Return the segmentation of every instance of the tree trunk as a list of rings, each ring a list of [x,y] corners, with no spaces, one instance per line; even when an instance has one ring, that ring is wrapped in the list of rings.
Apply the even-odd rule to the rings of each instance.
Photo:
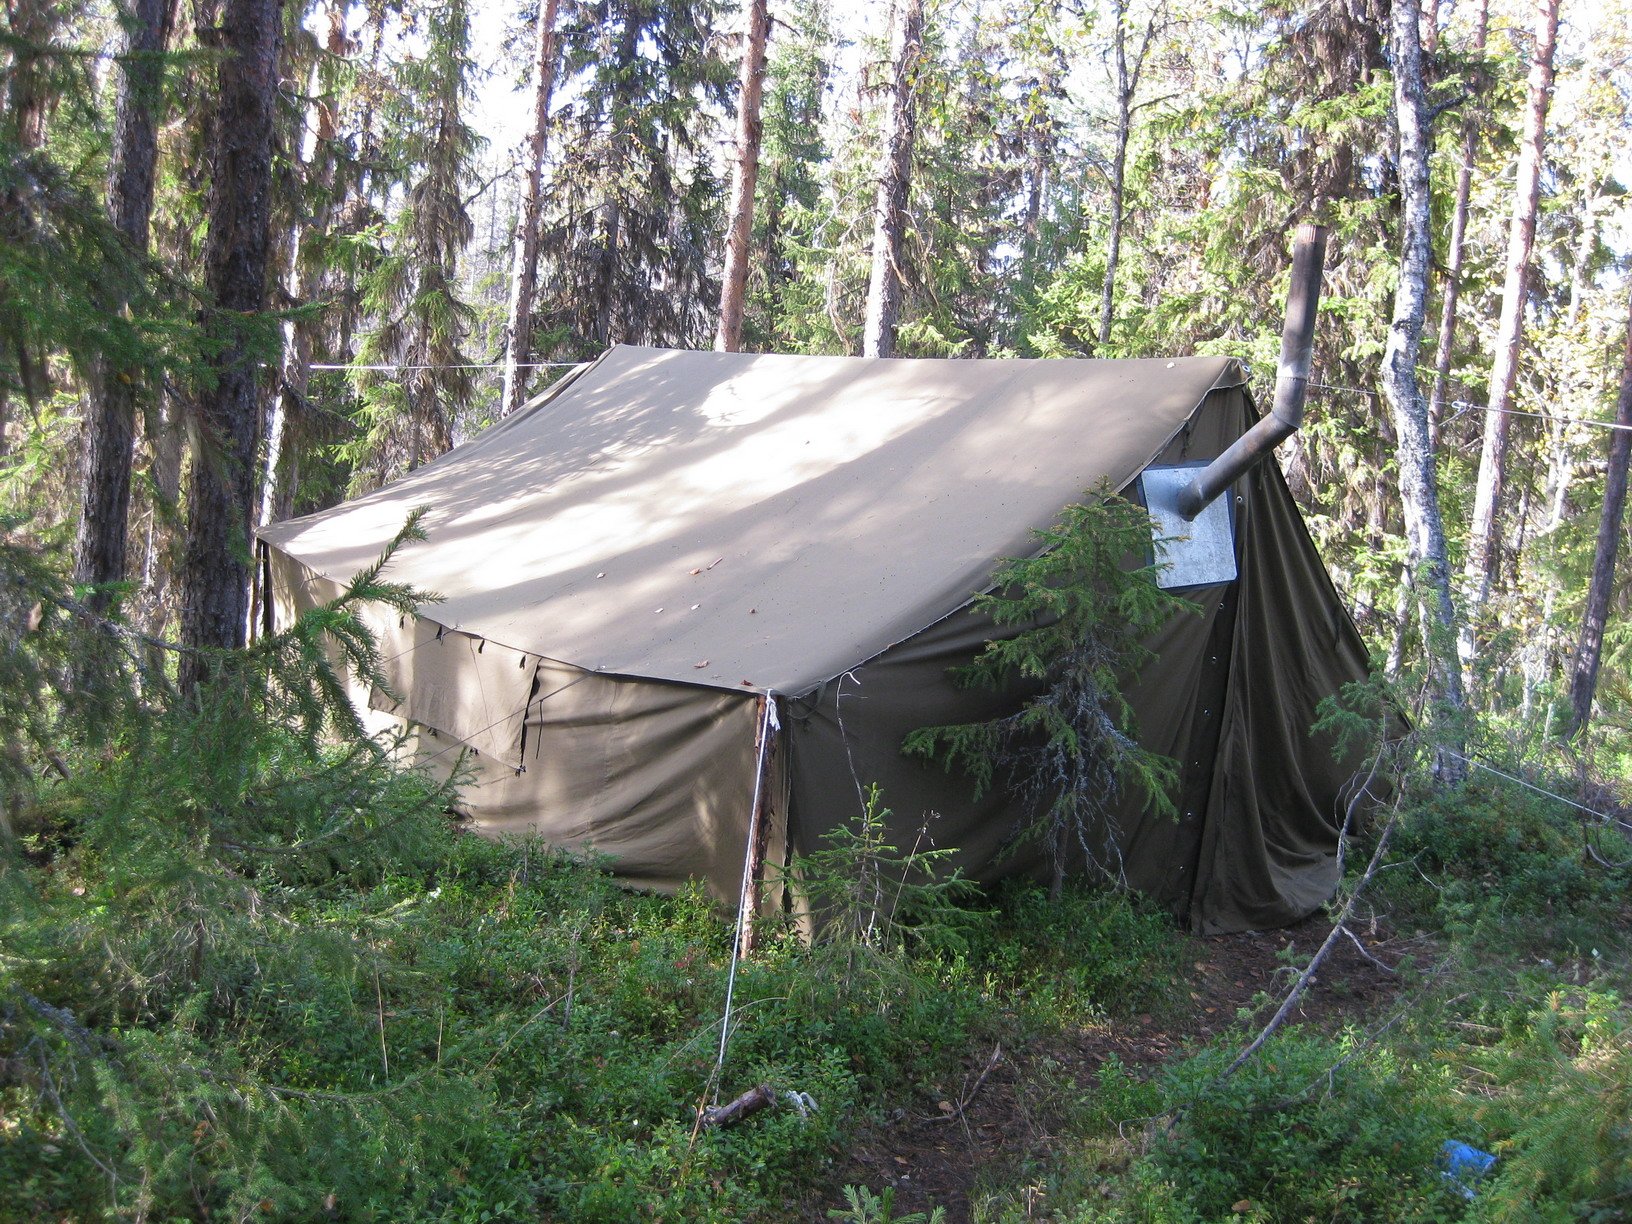
[[[223,53],[217,68],[217,105],[204,267],[209,299],[203,327],[216,347],[210,360],[213,381],[199,397],[199,434],[192,460],[182,580],[182,641],[193,648],[235,648],[245,641],[258,420],[258,372],[252,336],[265,300],[271,191],[272,138],[277,88],[282,0],[226,0],[218,36]],[[184,694],[192,692],[211,670],[204,656],[190,652],[182,656],[178,680]]]
[[[1570,416],[1581,415],[1581,408],[1592,400],[1593,389],[1570,377],[1564,383],[1563,402],[1568,408],[1568,416],[1561,413],[1547,424],[1548,470],[1542,501],[1545,509],[1535,538],[1548,541],[1566,522],[1575,464]],[[1536,693],[1553,670],[1555,659],[1563,647],[1552,618],[1561,592],[1561,577],[1556,566],[1539,566],[1544,591],[1539,622],[1526,643],[1521,718],[1528,725]],[[1589,180],[1583,195],[1579,232],[1574,246],[1568,303],[1563,320],[1565,334],[1573,338],[1578,327],[1591,279],[1592,260],[1597,248],[1598,228],[1597,208],[1601,183]],[[1551,719],[1554,707],[1549,702],[1546,718]]]
[[[1400,272],[1382,369],[1382,387],[1394,417],[1398,446],[1397,460],[1410,563],[1415,577],[1422,639],[1431,683],[1435,718],[1443,723],[1449,738],[1435,769],[1446,781],[1459,782],[1466,776],[1459,720],[1466,702],[1455,646],[1456,617],[1425,406],[1417,379],[1416,362],[1421,345],[1431,253],[1429,157],[1431,151],[1417,4],[1396,2],[1391,16],[1402,210]]]
[[[1574,736],[1584,729],[1590,718],[1595,693],[1627,495],[1629,459],[1632,455],[1632,312],[1629,313],[1615,431],[1611,436],[1606,482],[1587,601],[1572,672],[1571,689],[1572,715],[1566,735]]]
[[[1459,169],[1447,259],[1446,277],[1436,349],[1435,376],[1429,410],[1430,442],[1437,449],[1441,424],[1443,420],[1454,341],[1456,314],[1465,255],[1471,186],[1479,134],[1478,124],[1471,118],[1464,120],[1462,157]],[[1485,50],[1488,21],[1488,0],[1480,0],[1472,48],[1476,54]]]
[[[508,316],[501,416],[507,416],[521,405],[528,380],[522,366],[531,352],[532,311],[536,290],[542,204],[541,184],[548,137],[549,112],[556,73],[556,20],[559,0],[540,0],[534,31],[534,74],[533,127],[529,138],[526,174],[513,244],[510,306]]]
[[[262,525],[291,517],[297,488],[302,429],[316,335],[321,323],[314,318],[291,320],[284,325],[285,346],[268,438],[259,521]],[[296,223],[292,243],[294,252],[286,284],[291,303],[298,307],[312,304],[320,292],[325,268],[303,248],[308,237],[326,238],[335,209],[334,190],[336,167],[334,144],[337,129],[336,102],[320,90],[321,63],[313,67],[311,93],[314,98],[315,123],[309,128],[309,144],[304,157],[306,178],[317,196],[310,215]],[[336,59],[346,56],[346,3],[331,0],[325,54]]]
[[[137,623],[153,637],[166,637],[173,608],[168,594],[178,569],[176,540],[178,536],[176,514],[180,501],[184,443],[184,420],[190,415],[172,392],[161,395],[157,412],[147,417],[148,431],[145,440],[149,455],[149,470],[152,483],[147,537],[143,561]],[[162,668],[162,662],[155,660],[155,666]]]
[[[29,1],[6,4],[6,33],[14,39],[6,79],[6,104],[0,115],[21,151],[37,150],[44,142],[46,122],[55,100],[48,69],[54,58],[47,50],[67,16],[66,6]],[[0,458],[7,454],[11,401],[8,388],[0,384]],[[26,394],[33,394],[32,380],[26,369],[18,370]],[[15,209],[15,198],[6,201]]]
[[[1464,579],[1468,618],[1462,632],[1462,657],[1471,661],[1476,651],[1473,624],[1490,593],[1498,559],[1501,502],[1505,486],[1511,419],[1508,413],[1516,377],[1522,335],[1528,277],[1538,209],[1547,108],[1553,81],[1553,54],[1559,18],[1559,0],[1538,0],[1535,50],[1528,79],[1524,134],[1520,153],[1513,214],[1510,223],[1504,287],[1493,362]]]
[[[1115,36],[1115,54],[1118,76],[1118,111],[1111,175],[1111,196],[1109,204],[1109,228],[1100,318],[1096,340],[1096,352],[1108,346],[1115,309],[1115,282],[1120,254],[1124,207],[1126,158],[1131,124],[1130,100],[1126,87],[1126,61],[1122,23],[1118,21]]]
[[[81,511],[75,543],[73,581],[101,586],[121,581],[126,577],[128,523],[135,420],[140,394],[146,389],[139,371],[117,367],[106,354],[96,356],[89,376],[82,458]],[[153,202],[162,66],[159,59],[168,41],[173,7],[170,0],[135,0],[126,52],[121,67],[107,202],[110,221],[136,255],[146,255]],[[103,610],[109,602],[106,591],[93,591],[87,600],[94,609]]]
[[[752,237],[754,203],[759,167],[762,131],[761,106],[769,29],[768,0],[749,0],[747,40],[743,55],[739,88],[737,160],[733,176],[732,195],[718,327],[714,346],[716,351],[736,352],[741,350],[744,304]]]
[[[1117,110],[1117,115],[1111,171],[1109,221],[1101,310],[1096,347],[1102,349],[1109,343],[1115,305],[1115,284],[1119,261],[1125,209],[1127,153],[1130,141],[1134,97],[1138,90],[1143,68],[1162,13],[1159,7],[1151,13],[1130,64],[1127,48],[1127,5],[1125,0],[1112,0],[1111,17],[1113,22],[1112,43]]]
[[[881,147],[875,203],[871,267],[863,341],[864,357],[894,357],[902,290],[902,244],[909,191],[914,133],[914,90],[922,47],[924,0],[901,0],[892,34],[893,78],[881,125]]]

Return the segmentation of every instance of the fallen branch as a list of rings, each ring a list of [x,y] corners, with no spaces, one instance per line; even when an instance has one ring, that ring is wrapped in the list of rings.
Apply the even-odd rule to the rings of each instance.
[[[775,1103],[777,1098],[773,1089],[767,1084],[760,1084],[723,1106],[711,1107],[703,1111],[700,1121],[700,1128],[709,1128],[729,1125]]]
[[[1358,900],[1379,868],[1398,817],[1401,802],[1396,798],[1366,869],[1351,891],[1332,929],[1298,977],[1275,1013],[1253,1040],[1220,1075],[1219,1080],[1228,1079],[1257,1053],[1283,1024],[1340,938],[1349,934],[1346,927]]]
[[[955,1106],[928,1120],[939,1121],[950,1121],[955,1118],[962,1119],[966,1108],[980,1091],[991,1072],[1004,1061],[1001,1044],[997,1043],[994,1047],[984,1067],[971,1085],[966,1086]]]

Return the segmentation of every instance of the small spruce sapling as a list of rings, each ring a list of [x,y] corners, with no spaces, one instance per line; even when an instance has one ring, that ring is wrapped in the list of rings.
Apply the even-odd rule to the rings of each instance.
[[[994,572],[991,590],[976,597],[970,610],[1015,633],[990,640],[972,663],[953,671],[959,685],[1002,690],[1016,680],[1040,683],[1043,690],[1011,714],[981,722],[920,728],[907,736],[902,750],[964,771],[973,779],[977,800],[999,784],[1011,787],[1023,809],[1016,840],[1039,838],[1048,852],[1052,871],[1050,897],[1058,898],[1074,846],[1092,864],[1122,883],[1121,865],[1102,862],[1097,842],[1116,854],[1115,804],[1126,787],[1144,796],[1150,809],[1170,819],[1178,814],[1171,795],[1178,780],[1177,763],[1139,745],[1122,685],[1155,655],[1144,642],[1179,611],[1196,611],[1195,605],[1157,587],[1155,564],[1128,565],[1128,559],[1149,556],[1153,523],[1143,509],[1101,488],[1066,509],[1057,525],[1038,534],[1041,550],[1033,557],[1007,560]]]
[[[846,990],[853,985],[860,960],[890,959],[903,951],[909,940],[963,948],[963,929],[973,915],[963,905],[975,892],[973,884],[947,863],[956,851],[926,846],[927,825],[909,850],[901,851],[890,839],[890,809],[883,805],[881,791],[875,784],[867,789],[863,806],[854,823],[840,826],[822,836],[823,847],[793,857],[789,874],[810,905],[820,927],[817,943],[842,949]]]

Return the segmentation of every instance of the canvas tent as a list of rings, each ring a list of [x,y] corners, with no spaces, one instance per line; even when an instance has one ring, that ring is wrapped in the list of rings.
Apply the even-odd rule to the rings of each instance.
[[[377,725],[406,727],[418,756],[445,767],[462,757],[474,774],[462,797],[477,828],[490,833],[535,830],[557,845],[593,848],[633,883],[665,889],[697,876],[728,900],[750,879],[755,905],[781,905],[776,867],[858,812],[861,787],[877,782],[907,844],[921,825],[976,878],[1040,869],[1036,850],[1009,846],[1016,815],[1002,792],[974,802],[968,780],[899,752],[914,727],[987,717],[1018,698],[957,688],[947,671],[975,654],[993,630],[967,609],[1000,558],[1028,554],[1065,505],[1101,483],[1140,498],[1173,469],[1212,458],[1256,418],[1237,365],[1228,360],[894,360],[697,353],[619,346],[473,441],[377,492],[260,534],[269,624],[333,596],[422,505],[428,539],[400,551],[391,576],[442,595],[416,618],[375,614],[392,689],[354,694]],[[1169,624],[1130,693],[1144,744],[1182,763],[1178,821],[1148,816],[1130,799],[1105,839],[1129,882],[1209,933],[1287,923],[1314,909],[1334,888],[1338,806],[1351,769],[1308,733],[1319,700],[1365,673],[1365,654],[1273,462],[1252,469],[1192,530],[1212,540],[1181,592],[1203,610]]]

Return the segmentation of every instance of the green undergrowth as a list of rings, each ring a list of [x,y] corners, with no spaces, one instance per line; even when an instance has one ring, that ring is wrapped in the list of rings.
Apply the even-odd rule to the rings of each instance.
[[[1023,886],[964,907],[965,937],[927,941],[903,914],[904,939],[859,961],[836,942],[809,945],[772,923],[738,973],[730,1045],[715,1079],[731,940],[730,915],[696,888],[668,898],[629,892],[595,867],[526,842],[499,844],[456,831],[441,814],[446,791],[424,777],[268,730],[254,752],[210,759],[207,722],[170,726],[186,743],[131,748],[42,791],[5,863],[0,1056],[0,1219],[781,1219],[823,1176],[857,1122],[960,1074],[964,1051],[1047,1017],[1015,1012],[1026,995],[1053,1009],[1115,1010],[1155,989],[1134,979],[1139,958],[1175,938],[1169,922],[1119,899],[1073,892],[1056,908]],[[730,1098],[762,1082],[777,1090],[780,1104],[734,1126],[693,1132],[700,1101]],[[336,832],[335,811],[343,799],[367,817]],[[209,794],[209,813],[178,817]]]
[[[988,899],[926,857],[886,845],[887,813],[876,790],[857,821],[793,865],[825,920],[815,941],[800,939],[791,921],[766,920],[732,982],[733,915],[696,887],[667,898],[628,892],[597,867],[526,841],[500,844],[462,832],[446,816],[462,773],[455,759],[434,775],[395,768],[392,745],[365,738],[340,677],[388,690],[378,649],[356,612],[367,601],[406,611],[430,596],[385,580],[393,551],[418,539],[418,516],[338,597],[241,651],[190,652],[132,634],[117,618],[102,620],[44,557],[0,533],[0,1220],[783,1220],[810,1196],[860,1127],[907,1102],[935,1101],[975,1050],[1073,1011],[1104,1016],[1153,993],[1135,963],[1174,935],[1168,921],[1121,900],[1071,891],[1054,907],[1020,886]],[[766,1084],[776,1103],[731,1126],[700,1127],[701,1109]],[[727,990],[734,1001],[722,1052]]]
[[[1356,912],[1397,932],[1418,952],[1399,965],[1400,995],[1383,1014],[1358,1017],[1335,1033],[1289,1025],[1233,1074],[1227,1069],[1267,1014],[1244,1017],[1236,1032],[1191,1050],[1153,1072],[1137,1073],[1110,1059],[1091,1083],[1054,1083],[1046,1107],[1059,1119],[1053,1145],[1019,1175],[989,1180],[977,1198],[975,1219],[1150,1222],[1283,1221],[1608,1221],[1632,1218],[1632,973],[1627,952],[1628,843],[1614,827],[1564,803],[1504,782],[1480,778],[1454,793],[1427,786],[1404,797],[1381,868]],[[1459,1183],[1446,1176],[1442,1153],[1446,1141],[1464,1142],[1498,1158],[1488,1174]],[[1355,840],[1348,888],[1353,888],[1384,817]]]
[[[1402,812],[1392,847],[1390,864],[1375,888],[1375,904],[1397,924],[1445,934],[1484,957],[1576,956],[1622,942],[1632,904],[1632,845],[1617,831],[1596,824],[1566,805],[1511,784],[1480,779],[1457,793],[1438,793]]]

